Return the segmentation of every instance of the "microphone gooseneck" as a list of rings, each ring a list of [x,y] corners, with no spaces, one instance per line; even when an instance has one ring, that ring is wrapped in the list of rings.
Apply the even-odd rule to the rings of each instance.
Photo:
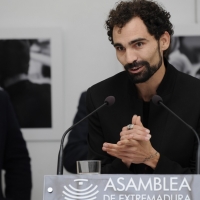
[[[61,139],[60,148],[58,156],[57,171],[57,175],[62,175],[63,173],[63,146],[65,137],[69,131],[71,131],[73,128],[84,120],[86,119],[93,114],[105,106],[110,106],[114,104],[115,102],[115,97],[113,96],[108,96],[104,101],[104,103],[96,109],[82,119],[73,125],[65,131]]]
[[[196,162],[196,173],[199,174],[200,174],[200,162],[199,164],[200,160],[200,141],[199,137],[197,133],[194,129],[193,127],[192,127],[183,120],[176,114],[164,104],[162,99],[159,95],[155,95],[152,97],[152,101],[155,105],[159,106],[160,105],[170,112],[172,114],[178,119],[191,130],[192,130],[195,135],[197,139],[198,145],[197,153]]]

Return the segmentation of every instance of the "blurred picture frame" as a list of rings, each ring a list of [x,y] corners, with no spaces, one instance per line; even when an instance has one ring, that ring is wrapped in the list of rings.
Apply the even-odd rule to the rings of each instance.
[[[200,26],[195,24],[191,25],[175,25],[174,28],[174,36],[172,37],[171,44],[171,49],[169,55],[169,62],[180,71],[181,71],[197,78],[200,79]]]
[[[38,85],[42,85],[44,82],[47,86],[49,83],[50,87],[49,99],[46,100],[50,102],[50,112],[48,108],[49,113],[47,117],[50,119],[48,123],[44,124],[40,123],[38,126],[36,122],[33,126],[30,119],[30,126],[27,122],[24,126],[23,122],[21,128],[24,137],[26,141],[60,140],[64,131],[64,122],[63,124],[64,116],[64,87],[64,80],[62,51],[62,33],[61,29],[57,28],[0,28],[0,41],[12,41],[10,40],[19,41],[31,41],[32,44],[30,54],[30,66],[32,66],[29,71],[29,77],[30,81],[35,83]],[[43,70],[46,77],[36,79],[38,69],[40,69],[40,64],[38,60],[42,62]],[[36,114],[35,119],[39,118],[44,112],[41,108],[41,113]],[[42,49],[42,52],[40,47],[44,44],[49,47]],[[42,117],[44,118],[37,121],[41,121],[40,122],[46,121],[46,117]],[[39,47],[32,42],[40,43]],[[33,117],[31,111],[28,115]]]

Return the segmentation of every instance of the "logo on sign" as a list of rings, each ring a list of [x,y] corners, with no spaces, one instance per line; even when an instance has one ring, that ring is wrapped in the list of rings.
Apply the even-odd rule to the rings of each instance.
[[[99,191],[97,189],[98,186],[93,186],[93,184],[90,184],[88,187],[87,181],[88,183],[88,179],[75,179],[74,182],[76,183],[77,187],[77,188],[73,187],[70,183],[68,186],[64,186],[63,194],[66,196],[64,198],[67,200],[92,200],[96,199],[96,195]],[[82,188],[80,189],[76,189],[78,188]]]

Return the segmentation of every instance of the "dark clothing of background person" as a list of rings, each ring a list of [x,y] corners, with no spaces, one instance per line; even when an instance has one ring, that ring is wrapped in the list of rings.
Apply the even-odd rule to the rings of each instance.
[[[31,178],[31,173],[30,160],[27,148],[14,113],[13,109],[8,96],[4,91],[0,90],[0,171],[5,170],[5,198],[11,200],[30,200],[32,183]],[[2,186],[0,186],[0,199],[3,199]],[[1,180],[0,183],[1,185]]]
[[[1,57],[0,62],[0,82],[2,87],[8,92],[21,128],[49,128],[52,126],[51,119],[51,85],[48,83],[44,83],[40,84],[31,82],[29,79],[28,74],[30,58],[30,48],[31,42],[28,40],[0,40],[0,53]]]
[[[86,160],[87,158],[88,148],[87,144],[88,126],[88,120],[86,119],[79,124],[73,128],[69,135],[67,144],[66,145],[64,149],[64,166],[66,169],[68,171],[72,173],[77,173],[76,165],[76,161],[79,160]],[[76,123],[87,115],[86,106],[86,92],[83,92],[79,100],[78,108],[77,112],[73,121],[73,125],[74,124]]]
[[[89,155],[88,159],[95,160],[101,160],[102,164],[102,169],[101,173],[108,174],[140,174],[144,173],[165,174],[190,174],[195,173],[196,163],[197,140],[193,132],[160,105],[160,107],[155,105],[150,101],[148,117],[146,121],[147,127],[151,132],[152,137],[151,142],[152,146],[160,153],[160,158],[155,169],[156,170],[149,170],[149,167],[143,164],[131,164],[130,169],[119,159],[108,154],[102,150],[103,143],[106,142],[116,144],[120,139],[120,133],[123,127],[131,123],[132,116],[135,114],[142,117],[142,122],[144,121],[143,108],[143,100],[138,98],[138,93],[135,84],[132,83],[126,71],[125,71],[96,84],[88,89],[87,94],[86,103],[89,113],[100,106],[106,97],[111,95],[115,96],[116,100],[114,105],[102,109],[89,118],[89,130],[88,135]],[[199,133],[200,133],[200,80],[178,71],[165,60],[166,72],[163,79],[158,88],[156,93],[162,97],[165,104]]]

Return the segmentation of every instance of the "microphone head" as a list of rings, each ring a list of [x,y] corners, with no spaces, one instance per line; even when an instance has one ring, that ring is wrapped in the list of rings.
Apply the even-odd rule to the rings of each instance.
[[[161,101],[162,102],[163,102],[162,98],[158,95],[154,95],[152,98],[152,102],[156,105],[159,106]]]
[[[115,97],[113,96],[109,96],[105,98],[107,99],[104,100],[104,104],[105,102],[107,106],[110,106],[114,104],[115,102]]]

